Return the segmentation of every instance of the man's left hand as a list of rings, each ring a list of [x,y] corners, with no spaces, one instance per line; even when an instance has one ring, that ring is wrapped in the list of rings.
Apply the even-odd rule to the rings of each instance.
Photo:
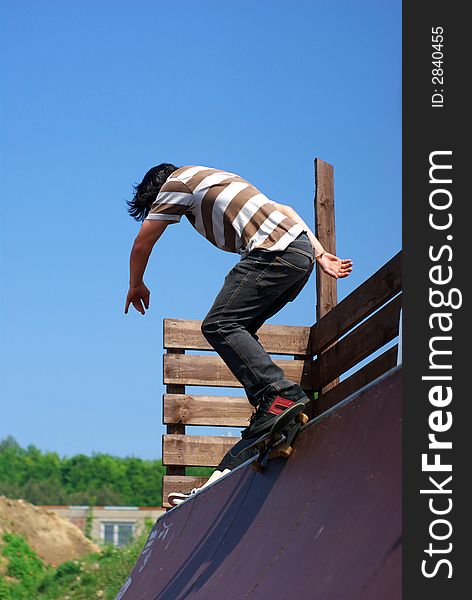
[[[352,260],[348,259],[341,259],[336,256],[331,254],[325,251],[323,254],[317,261],[323,271],[327,274],[336,279],[341,278],[345,278],[351,273],[352,269]]]
[[[149,308],[150,292],[144,283],[142,283],[136,287],[130,287],[128,291],[125,307],[125,314],[127,314],[130,305],[132,304],[135,309],[139,312],[144,315],[146,310]]]

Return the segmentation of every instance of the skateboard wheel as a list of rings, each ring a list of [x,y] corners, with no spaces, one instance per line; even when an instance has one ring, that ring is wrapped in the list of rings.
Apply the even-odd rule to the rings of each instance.
[[[288,458],[291,454],[293,450],[294,449],[290,446],[288,446],[288,447],[280,449],[279,452],[279,456],[283,457],[284,458]]]
[[[251,469],[255,471],[256,472],[262,472],[264,469],[263,465],[258,461],[256,460],[251,463]]]
[[[296,418],[298,422],[304,425],[308,422],[309,419],[307,415],[303,413],[299,413]]]

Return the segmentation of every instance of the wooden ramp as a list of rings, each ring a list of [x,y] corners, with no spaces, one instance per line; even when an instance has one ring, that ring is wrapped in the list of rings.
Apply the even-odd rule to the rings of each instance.
[[[294,597],[303,600],[401,600],[401,531],[402,527],[401,460],[401,369],[396,368],[355,394],[308,425],[299,436],[291,459],[272,459],[263,475],[256,473],[245,465],[185,503],[167,513],[157,521],[135,566],[116,600],[179,600],[184,599],[213,600],[262,600]]]

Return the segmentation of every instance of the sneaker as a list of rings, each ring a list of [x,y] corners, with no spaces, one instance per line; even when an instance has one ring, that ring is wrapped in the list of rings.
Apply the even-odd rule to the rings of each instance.
[[[189,493],[173,492],[168,495],[168,501],[171,506],[176,506],[180,504],[196,494],[201,488],[193,488]]]
[[[290,407],[300,402],[306,403],[310,400],[305,396],[294,400],[279,396],[272,395],[262,400],[259,406],[251,417],[249,426],[240,433],[243,439],[255,438],[260,436],[270,430],[277,417]]]

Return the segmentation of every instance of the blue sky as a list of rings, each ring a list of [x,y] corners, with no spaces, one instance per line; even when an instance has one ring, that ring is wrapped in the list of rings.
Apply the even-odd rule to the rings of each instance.
[[[1,10],[1,129],[2,217],[0,226],[2,295],[0,309],[1,344],[0,439],[11,434],[23,445],[31,444],[66,455],[90,451],[154,458],[161,454],[162,326],[163,317],[202,319],[238,256],[218,251],[184,222],[169,227],[153,253],[146,280],[151,290],[151,310],[144,316],[122,314],[128,280],[128,252],[140,226],[127,215],[125,202],[146,170],[158,162],[207,165],[239,173],[276,201],[292,205],[308,223],[313,223],[313,160],[317,155],[335,166],[335,195],[338,256],[354,259],[354,274],[339,283],[339,298],[344,297],[401,248],[401,4],[398,0],[296,1],[180,2],[178,7],[163,1],[42,2],[3,0]],[[315,318],[315,290],[313,278],[299,297],[270,321],[283,324],[311,324]]]

